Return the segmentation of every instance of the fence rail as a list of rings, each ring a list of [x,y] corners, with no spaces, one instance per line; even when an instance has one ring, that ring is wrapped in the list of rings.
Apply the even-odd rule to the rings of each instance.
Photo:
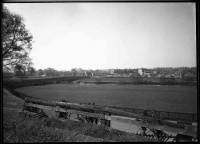
[[[189,113],[173,112],[163,111],[149,110],[141,109],[129,108],[125,108],[113,106],[112,108],[113,108],[129,112],[139,114],[143,113],[145,116],[152,117],[160,119],[172,120],[179,121],[177,120],[184,121],[193,122],[197,122],[197,114]]]

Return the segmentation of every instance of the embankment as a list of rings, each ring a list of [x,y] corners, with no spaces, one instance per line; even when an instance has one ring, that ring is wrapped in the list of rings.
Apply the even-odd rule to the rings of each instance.
[[[86,78],[74,81],[76,82],[74,83],[78,83],[95,84],[135,84],[139,85],[141,84],[158,85],[187,85],[196,86],[196,79],[192,79],[174,78],[157,78],[139,77],[89,77],[91,78]]]

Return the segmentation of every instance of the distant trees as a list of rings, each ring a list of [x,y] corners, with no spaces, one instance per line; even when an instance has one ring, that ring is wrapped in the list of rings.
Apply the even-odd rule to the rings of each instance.
[[[51,76],[49,77],[56,76],[60,76],[60,72],[52,68],[46,68],[48,69],[44,69],[43,71],[46,75],[47,76]]]
[[[26,72],[26,67],[22,65],[17,64],[15,67],[15,68],[14,72],[15,76],[19,76],[21,78],[25,76]]]
[[[25,69],[23,67],[28,64],[31,60],[29,57],[29,53],[32,48],[32,36],[26,28],[24,23],[23,20],[22,16],[18,15],[19,14],[12,13],[5,7],[3,7],[2,18],[2,50],[3,66],[3,70],[13,70],[17,68],[17,70],[20,74],[20,71],[22,71]]]
[[[55,69],[49,68],[45,69],[44,70],[44,74],[45,72],[46,76],[53,76],[53,70]]]
[[[40,68],[37,72],[38,75],[44,75],[44,71],[41,69]]]
[[[28,63],[27,65],[20,64],[16,64],[14,68],[14,76],[20,77],[21,79],[26,77],[33,76],[36,74],[36,70],[32,65],[32,63]]]
[[[30,76],[32,76],[36,74],[36,71],[34,67],[28,67],[27,75],[28,74]]]
[[[74,72],[80,72],[84,70],[81,68],[72,68],[71,71]]]

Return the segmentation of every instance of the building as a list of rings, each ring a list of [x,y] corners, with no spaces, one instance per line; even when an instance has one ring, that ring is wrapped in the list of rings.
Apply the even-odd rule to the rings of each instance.
[[[99,70],[95,70],[97,71],[94,71],[93,76],[101,76],[101,72]]]
[[[156,74],[158,75],[153,76],[159,78],[163,76],[160,74]]]
[[[142,69],[138,69],[138,73],[142,76],[143,74],[143,70]]]
[[[170,74],[166,74],[165,77],[167,78],[171,78],[174,77]]]
[[[151,77],[151,72],[149,71],[144,71],[143,74],[143,76],[150,77]]]
[[[176,72],[175,74],[174,72],[174,76],[173,74],[174,78],[182,78],[182,72]]]
[[[110,70],[110,73],[113,74],[114,74],[114,70]]]
[[[131,73],[127,76],[130,77],[139,77],[141,75],[137,73]]]
[[[85,76],[92,77],[93,75],[93,73],[88,71],[86,71],[85,74]]]
[[[86,76],[85,73],[86,72],[80,71],[78,72],[76,72],[76,76]]]
[[[74,72],[69,71],[64,74],[66,76],[76,76],[76,73]]]
[[[188,73],[185,73],[184,77],[187,78],[195,78],[195,75],[190,72],[186,72]]]
[[[142,76],[149,77],[151,77],[151,71],[149,71],[145,69],[138,69],[138,73]]]
[[[136,69],[135,71],[134,69],[133,73],[129,73],[128,76],[129,77],[140,77],[141,76]]]
[[[42,75],[39,76],[43,77],[46,77],[46,74]]]

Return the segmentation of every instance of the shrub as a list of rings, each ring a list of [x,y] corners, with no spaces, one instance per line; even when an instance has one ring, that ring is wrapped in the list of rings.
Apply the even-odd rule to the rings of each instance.
[[[51,128],[48,128],[44,126],[44,123],[36,119],[32,120],[28,118],[26,119],[19,119],[15,121],[9,120],[4,121],[4,128],[3,126],[4,134],[4,142],[54,142],[52,141],[58,142],[60,141],[61,143],[65,139],[62,131],[57,131]]]

